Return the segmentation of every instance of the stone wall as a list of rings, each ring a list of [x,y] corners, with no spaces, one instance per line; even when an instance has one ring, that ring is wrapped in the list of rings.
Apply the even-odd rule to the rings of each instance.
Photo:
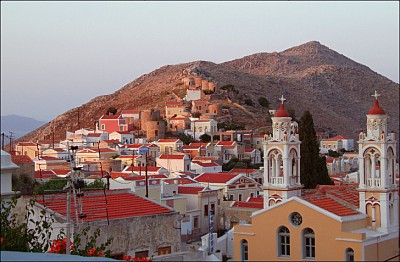
[[[179,227],[180,213],[171,213],[173,214],[168,214],[134,217],[125,219],[111,220],[108,226],[106,221],[90,223],[90,227],[89,234],[91,234],[98,228],[100,228],[100,236],[97,241],[100,243],[104,243],[108,238],[112,237],[113,239],[112,243],[109,247],[113,254],[121,253],[135,257],[135,252],[148,250],[149,257],[158,255],[158,248],[170,246],[172,253],[181,251],[180,242],[181,240]],[[86,225],[81,225],[76,229],[79,231],[86,227]]]

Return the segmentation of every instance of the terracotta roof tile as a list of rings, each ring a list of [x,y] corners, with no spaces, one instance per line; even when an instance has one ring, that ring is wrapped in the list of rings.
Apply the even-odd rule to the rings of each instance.
[[[199,187],[187,186],[178,186],[178,193],[181,194],[196,194],[196,195],[206,187],[203,186]]]
[[[16,164],[31,163],[33,163],[32,159],[29,156],[25,155],[11,155],[12,162]]]
[[[174,154],[170,155],[172,154],[164,154],[160,155],[159,159],[184,159],[186,155],[184,154],[180,155]]]
[[[87,216],[81,220],[84,221],[102,221],[107,220],[107,213],[109,220],[120,219],[161,214],[168,214],[174,212],[167,208],[132,193],[129,193],[125,190],[107,190],[105,196],[103,190],[98,190],[85,192],[84,196],[81,198],[82,202],[82,214]],[[66,217],[66,194],[55,194],[53,195],[45,195],[44,200],[38,197],[37,202]],[[72,198],[70,203],[71,209],[71,213],[75,214],[75,205]],[[76,216],[71,216],[72,220],[76,220]]]
[[[237,174],[223,173],[204,173],[194,178],[196,181],[206,183],[208,182],[213,183],[226,183],[232,179],[237,176]]]

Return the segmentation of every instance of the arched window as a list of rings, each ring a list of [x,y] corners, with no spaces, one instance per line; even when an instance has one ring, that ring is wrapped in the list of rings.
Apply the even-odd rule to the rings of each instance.
[[[279,228],[278,233],[278,256],[290,256],[290,232],[288,228],[283,226]]]
[[[241,239],[241,261],[248,261],[248,244],[247,240],[243,239],[242,241]]]
[[[346,260],[346,261],[351,262],[355,261],[354,260],[354,250],[351,248],[347,248],[345,252]]]
[[[310,258],[315,259],[315,235],[313,230],[309,228],[307,228],[303,230],[303,257],[306,258]]]

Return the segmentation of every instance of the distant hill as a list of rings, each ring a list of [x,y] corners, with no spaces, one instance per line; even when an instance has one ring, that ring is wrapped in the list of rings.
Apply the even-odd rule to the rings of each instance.
[[[10,130],[13,134],[13,138],[18,138],[25,135],[30,132],[40,127],[46,123],[47,122],[40,121],[32,118],[15,115],[9,115],[5,116],[1,116],[1,133],[6,133],[4,134],[9,135]]]
[[[238,59],[218,64],[205,61],[198,61],[175,65],[166,65],[152,72],[141,76],[112,94],[97,97],[78,108],[74,108],[60,115],[52,121],[20,139],[27,140],[41,139],[51,133],[51,125],[56,129],[56,139],[64,138],[66,130],[73,131],[81,127],[95,128],[94,122],[110,107],[118,108],[118,113],[125,109],[141,109],[158,108],[165,111],[165,102],[175,100],[178,96],[182,98],[185,94],[185,88],[182,81],[186,76],[197,76],[216,83],[218,87],[230,84],[234,86],[238,93],[231,93],[220,101],[230,112],[230,117],[218,121],[232,122],[244,125],[248,128],[255,128],[266,124],[266,116],[268,111],[259,105],[258,100],[260,96],[267,98],[270,103],[270,109],[279,109],[279,103],[278,98],[283,94],[287,100],[286,108],[295,111],[296,116],[299,120],[305,110],[309,110],[313,116],[315,125],[324,129],[333,131],[351,138],[356,138],[361,129],[365,129],[367,112],[373,104],[372,95],[376,89],[382,95],[379,99],[381,106],[390,117],[389,130],[398,132],[399,120],[399,85],[383,76],[318,42],[313,41],[279,52],[254,54]],[[80,121],[78,125],[78,113]]]

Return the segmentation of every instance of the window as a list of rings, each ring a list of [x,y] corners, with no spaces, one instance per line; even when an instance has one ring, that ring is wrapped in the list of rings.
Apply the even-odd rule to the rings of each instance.
[[[234,197],[234,195],[232,193],[229,197],[229,201],[233,201]]]
[[[125,128],[121,125],[119,129],[121,130],[119,131],[123,131],[124,129]]]
[[[293,226],[297,226],[301,225],[302,221],[302,216],[297,212],[295,212],[290,215],[290,220]]]
[[[204,205],[204,216],[208,216],[208,205]]]
[[[350,248],[347,248],[346,251],[346,261],[353,262],[354,260],[354,250]]]
[[[243,240],[245,239],[241,240],[241,261],[248,261],[248,244],[247,240]]]
[[[238,201],[242,201],[242,194],[239,194],[238,197]]]
[[[315,235],[313,230],[309,228],[305,228],[303,232],[303,239],[304,251],[304,255],[303,253],[304,258],[310,258],[315,259]]]
[[[138,258],[147,258],[149,253],[149,251],[147,250],[145,251],[143,251],[135,252],[135,257]]]
[[[162,247],[158,248],[158,255],[172,254],[171,253],[171,246],[166,246],[168,247]]]
[[[278,233],[278,256],[290,256],[290,233],[289,229],[283,226],[279,228]]]
[[[254,197],[254,193],[250,193],[250,197],[253,198]]]
[[[102,124],[101,127],[102,130],[105,130],[105,124]]]
[[[199,227],[199,219],[197,216],[193,218],[193,228],[196,229]]]
[[[215,204],[211,204],[211,208],[212,214],[215,214]]]

